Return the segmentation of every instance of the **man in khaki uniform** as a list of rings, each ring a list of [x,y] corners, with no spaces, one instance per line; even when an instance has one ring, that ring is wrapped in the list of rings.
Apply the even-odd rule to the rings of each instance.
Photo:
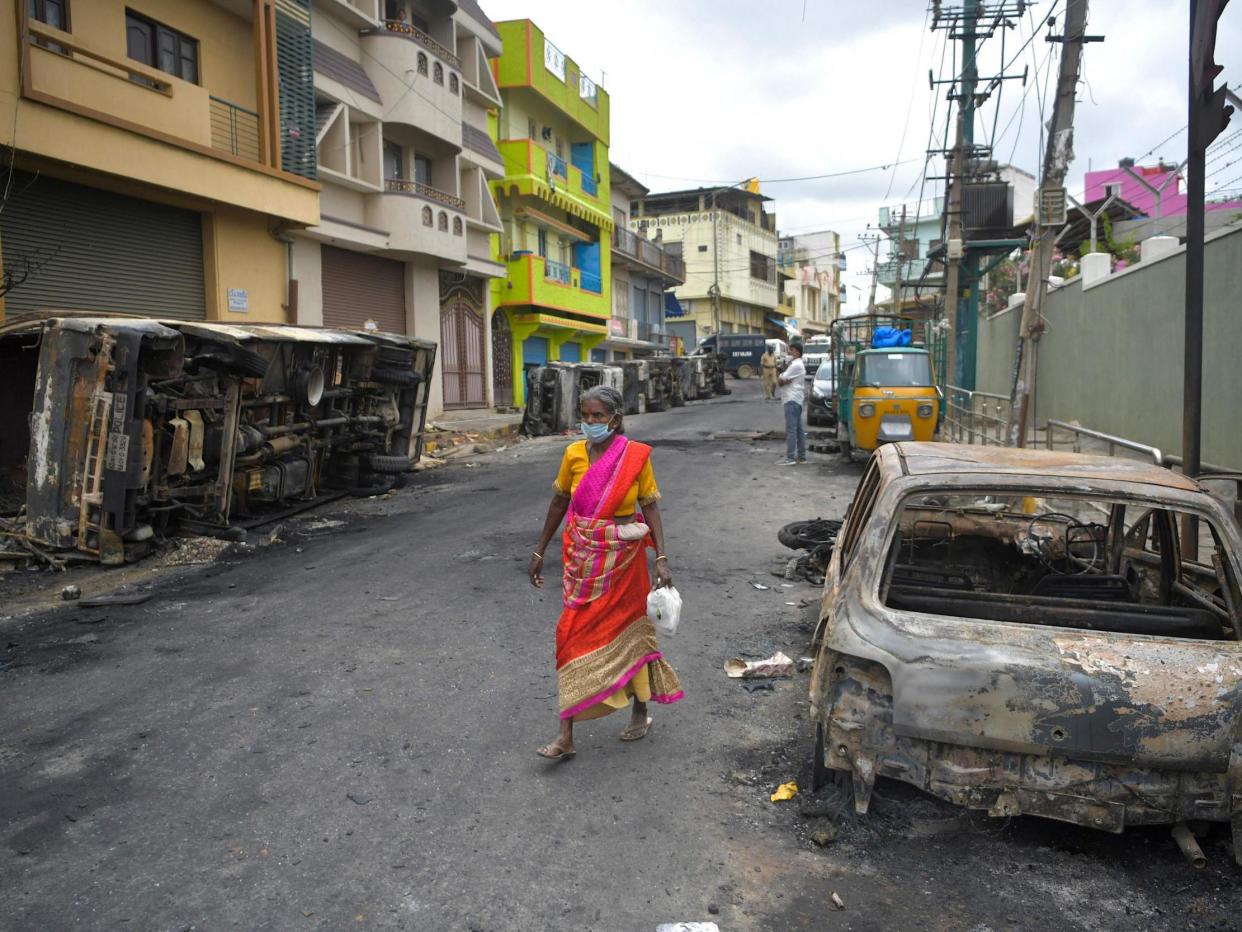
[[[760,360],[762,384],[765,401],[775,400],[777,391],[777,360],[770,347],[768,347]]]

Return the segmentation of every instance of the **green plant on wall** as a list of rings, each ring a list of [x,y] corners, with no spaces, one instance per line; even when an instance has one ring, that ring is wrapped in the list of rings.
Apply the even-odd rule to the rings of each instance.
[[[1096,251],[1107,253],[1112,256],[1114,268],[1119,269],[1138,262],[1141,258],[1136,236],[1131,235],[1120,240],[1116,238],[1112,221],[1106,214],[1100,220],[1101,238],[1097,239]],[[1079,255],[1085,255],[1091,251],[1090,242],[1085,240],[1079,247]]]

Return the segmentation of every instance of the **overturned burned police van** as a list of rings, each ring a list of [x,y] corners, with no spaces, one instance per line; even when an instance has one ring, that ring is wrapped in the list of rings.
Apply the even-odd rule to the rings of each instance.
[[[1155,466],[1109,457],[925,443],[883,445],[872,457],[845,519],[826,577],[810,703],[816,725],[815,782],[822,785],[834,771],[844,774],[858,812],[866,813],[877,776],[899,779],[955,804],[999,816],[1030,814],[1120,833],[1129,825],[1172,824],[1184,851],[1195,845],[1183,822],[1231,822],[1236,856],[1242,864],[1242,538],[1231,514],[1192,480]]]
[[[244,325],[56,312],[21,318],[0,328],[0,513],[16,516],[31,541],[49,548],[78,550],[112,565],[141,555],[152,537],[181,527],[216,532],[258,515],[315,501],[328,489],[384,491],[419,457],[436,344],[396,335],[276,325]]]

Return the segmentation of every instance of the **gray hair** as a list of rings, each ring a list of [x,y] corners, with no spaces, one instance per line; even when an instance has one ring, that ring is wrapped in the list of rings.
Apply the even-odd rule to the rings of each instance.
[[[624,401],[621,393],[613,387],[598,385],[588,389],[579,395],[579,405],[587,401],[597,401],[602,404],[610,415],[623,415]]]

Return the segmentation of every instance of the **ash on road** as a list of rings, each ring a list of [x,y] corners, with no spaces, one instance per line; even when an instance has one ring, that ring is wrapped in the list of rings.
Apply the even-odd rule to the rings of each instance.
[[[1209,870],[1194,874],[1162,831],[1108,836],[1044,822],[965,816],[901,785],[881,784],[871,819],[841,825],[837,841],[820,849],[809,838],[821,823],[767,797],[783,781],[805,782],[811,731],[805,719],[806,674],[753,694],[723,675],[722,662],[741,653],[803,655],[820,593],[801,582],[787,589],[768,571],[783,554],[775,530],[792,519],[842,514],[861,470],[823,459],[806,467],[777,469],[782,444],[710,439],[717,432],[782,429],[780,407],[759,401],[758,382],[734,383],[734,396],[626,420],[629,435],[653,443],[673,575],[686,603],[682,631],[664,645],[688,697],[657,715],[647,740],[619,743],[622,715],[579,726],[577,759],[551,766],[532,752],[556,730],[552,632],[559,608],[556,548],[549,548],[549,587],[536,592],[524,578],[565,438],[544,439],[421,476],[396,497],[332,506],[285,524],[273,547],[227,554],[208,569],[158,583],[148,603],[89,612],[70,606],[2,623],[0,666],[0,925],[14,929],[182,929],[653,930],[661,921],[715,921],[724,930],[844,929],[1235,928],[1241,910],[1226,837],[1208,840]]]

